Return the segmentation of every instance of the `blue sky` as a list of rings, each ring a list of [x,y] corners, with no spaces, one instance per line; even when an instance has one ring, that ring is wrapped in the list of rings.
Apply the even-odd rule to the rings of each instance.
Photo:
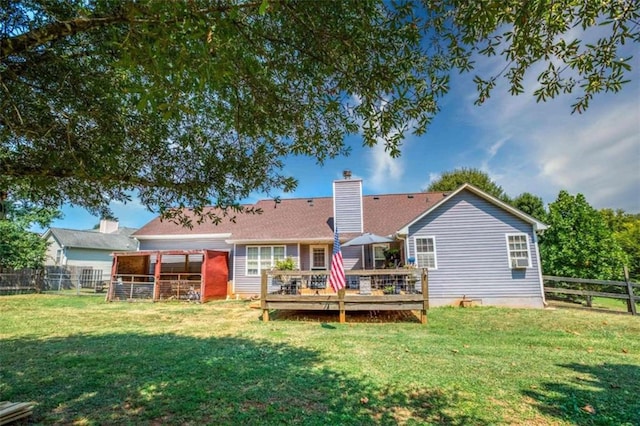
[[[594,99],[586,113],[572,115],[570,106],[576,96],[570,95],[543,103],[536,103],[531,93],[535,88],[535,79],[524,83],[529,92],[515,97],[510,95],[505,87],[498,86],[483,106],[474,106],[475,88],[472,82],[473,74],[458,75],[453,79],[450,93],[442,100],[440,112],[425,135],[418,137],[410,136],[404,141],[401,158],[391,159],[381,147],[363,148],[361,138],[355,135],[345,140],[352,148],[352,155],[327,161],[322,167],[311,159],[299,157],[287,159],[284,171],[298,179],[298,188],[294,193],[269,195],[289,198],[294,197],[330,196],[334,179],[341,178],[343,170],[350,169],[355,177],[363,179],[364,194],[416,192],[424,189],[443,172],[462,167],[482,169],[512,197],[527,191],[541,196],[546,204],[555,200],[560,190],[584,194],[591,205],[597,208],[619,208],[629,212],[640,213],[640,58],[634,57],[632,79],[619,94],[601,94]],[[134,201],[127,204],[113,203],[112,207],[122,226],[141,227],[156,216]],[[54,222],[51,226],[77,229],[90,229],[100,220],[80,208],[64,206],[64,218]],[[497,64],[485,61],[479,63],[477,70],[491,72]],[[254,194],[246,203],[266,198],[267,194]]]

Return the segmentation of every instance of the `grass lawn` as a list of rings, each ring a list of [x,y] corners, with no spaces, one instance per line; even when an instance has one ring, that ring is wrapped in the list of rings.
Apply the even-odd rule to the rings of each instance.
[[[250,309],[247,302],[217,302],[201,305],[181,303],[105,303],[102,298],[35,295],[0,296],[0,400],[36,402],[32,422],[43,424],[234,424],[300,424],[311,425],[424,424],[480,425],[510,424],[549,425],[638,425],[640,421],[640,318],[626,315],[570,310],[514,310],[491,308],[432,308],[426,327],[408,314],[396,316],[395,321],[366,313],[358,317],[348,312],[346,324],[337,324],[337,313],[314,316],[276,314],[274,322],[262,323],[259,310]]]

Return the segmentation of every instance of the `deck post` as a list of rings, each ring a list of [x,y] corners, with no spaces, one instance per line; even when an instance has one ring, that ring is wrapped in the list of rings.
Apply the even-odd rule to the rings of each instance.
[[[629,299],[627,300],[628,308],[628,312],[633,315],[637,315],[635,300],[634,295],[633,288],[630,282],[630,279],[628,269],[624,264],[623,269],[625,281],[627,288],[627,292]]]
[[[159,251],[156,254],[156,262],[154,272],[154,284],[153,297],[153,301],[157,301],[160,300],[160,282],[162,267],[162,255]]]
[[[343,288],[338,291],[339,307],[339,321],[340,323],[344,323],[346,322],[346,318],[345,305],[344,299],[346,291],[344,288]]]
[[[421,281],[421,287],[423,298],[423,304],[420,316],[421,323],[426,325],[427,321],[427,312],[429,308],[429,301],[428,278],[428,273],[426,268],[422,270]]]
[[[269,313],[267,307],[266,299],[267,293],[267,271],[263,269],[261,279],[261,307],[263,311],[263,321],[268,323],[269,319]]]

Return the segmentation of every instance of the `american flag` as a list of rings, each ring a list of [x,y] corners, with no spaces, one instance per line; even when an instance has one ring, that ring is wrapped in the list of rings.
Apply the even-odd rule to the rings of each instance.
[[[339,239],[339,235],[338,230],[336,225],[334,236],[334,241],[329,282],[330,285],[336,293],[341,289],[345,288],[346,284],[345,279],[345,275],[343,261]]]

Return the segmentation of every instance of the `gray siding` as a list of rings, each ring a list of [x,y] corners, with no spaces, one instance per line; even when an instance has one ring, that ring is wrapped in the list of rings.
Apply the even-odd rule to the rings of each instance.
[[[74,248],[66,248],[66,266],[86,267],[103,271],[103,278],[106,279],[111,275],[111,270],[113,257],[111,255],[112,251],[108,250],[98,250]]]
[[[434,211],[414,224],[409,229],[408,256],[415,256],[415,236],[435,237],[437,269],[429,271],[429,295],[433,306],[452,303],[463,297],[481,299],[483,304],[541,307],[543,303],[535,236],[531,225],[504,210],[469,192],[463,191],[445,202]],[[530,268],[519,270],[511,269],[509,264],[506,235],[512,233],[523,233],[528,235],[531,264]]]
[[[237,245],[235,250],[234,275],[234,293],[244,295],[260,295],[261,276],[246,276],[246,245]],[[285,256],[294,258],[299,266],[300,263],[297,244],[285,244]],[[278,246],[284,244],[260,244],[264,246]]]
[[[350,233],[355,232],[359,233],[363,232],[362,192],[362,180],[341,180],[339,181],[334,181],[334,193],[333,198],[335,223],[338,227],[339,233]]]
[[[168,237],[167,239],[153,240],[140,240],[139,250],[200,250],[204,249],[211,250],[216,250],[229,252],[228,262],[229,274],[229,280],[232,280],[234,276],[233,271],[233,245],[227,243],[222,239],[205,238],[191,239],[181,239]]]

